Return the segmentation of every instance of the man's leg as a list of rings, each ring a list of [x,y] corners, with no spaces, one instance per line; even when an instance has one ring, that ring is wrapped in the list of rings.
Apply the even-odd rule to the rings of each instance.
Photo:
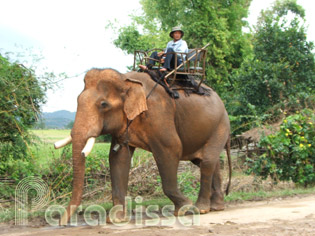
[[[171,62],[174,61],[174,53],[173,55],[174,50],[172,48],[168,48],[167,50],[165,59],[163,67],[164,68],[168,70],[172,69],[171,68],[171,64],[175,64]]]
[[[150,55],[150,59],[148,65],[147,63],[147,67],[151,67],[155,65],[157,59],[158,60],[162,59],[158,56],[158,52],[156,51],[154,52]],[[153,59],[154,59],[156,60],[152,60]]]
[[[142,70],[146,70],[152,68],[152,66],[154,66],[156,62],[157,59],[158,60],[162,59],[158,56],[158,52],[156,51],[154,52],[150,55],[149,63],[145,65],[139,65],[139,66]],[[154,59],[155,59],[155,60],[151,60]]]

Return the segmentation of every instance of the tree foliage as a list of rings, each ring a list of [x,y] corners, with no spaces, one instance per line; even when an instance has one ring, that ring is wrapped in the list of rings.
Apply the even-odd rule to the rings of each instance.
[[[251,118],[247,115],[254,112],[261,120],[266,117],[278,120],[288,114],[282,121],[279,131],[274,134],[262,137],[259,143],[261,149],[267,151],[253,160],[249,159],[250,167],[248,171],[264,178],[271,176],[275,181],[284,180],[291,180],[298,184],[306,186],[315,183],[314,171],[315,167],[314,156],[315,135],[314,131],[315,85],[315,64],[313,50],[315,45],[307,40],[304,24],[305,10],[293,0],[277,0],[270,10],[262,12],[253,35],[253,58],[246,61],[233,77],[236,85],[235,90],[237,95],[233,97],[239,104],[232,108],[234,117],[241,117],[241,123],[250,122]],[[312,109],[302,109],[307,107]]]
[[[36,77],[33,71],[16,62],[12,63],[5,57],[0,54],[0,85],[1,89],[0,98],[0,162],[0,174],[10,173],[10,168],[13,164],[14,160],[24,159],[27,155],[27,148],[29,140],[28,129],[36,122],[37,116],[40,110],[40,105],[45,102],[45,88]],[[27,166],[21,167],[21,171]]]
[[[202,47],[209,42],[207,62],[207,79],[211,86],[219,90],[227,86],[232,86],[229,82],[228,77],[232,70],[240,67],[245,55],[249,50],[248,37],[242,31],[242,27],[246,25],[244,18],[247,17],[249,7],[251,0],[182,0],[141,0],[143,11],[143,15],[139,16],[134,16],[131,25],[124,27],[120,29],[118,38],[114,41],[115,45],[128,53],[132,53],[136,49],[164,48],[166,44],[170,39],[168,34],[173,26],[181,26],[185,34],[185,38],[190,48]]]
[[[314,47],[313,43],[307,41],[306,30],[303,24],[305,15],[304,10],[301,6],[297,5],[295,0],[287,0],[283,1],[276,1],[272,9],[262,12],[255,30],[253,37],[253,58],[243,63],[241,69],[234,73],[233,80],[236,86],[237,95],[235,99],[239,102],[238,106],[230,107],[234,115],[242,115],[250,113],[247,104],[255,106],[256,112],[260,115],[276,107],[284,109],[292,109],[292,107],[299,106],[301,101],[303,101],[312,95],[315,87],[315,68],[314,55],[312,51]],[[290,19],[288,16],[290,12],[294,16]]]

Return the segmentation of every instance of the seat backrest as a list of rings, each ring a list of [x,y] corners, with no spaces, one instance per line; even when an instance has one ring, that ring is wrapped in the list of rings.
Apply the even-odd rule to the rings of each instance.
[[[189,60],[192,61],[196,61],[194,60],[200,61],[203,55],[204,51],[202,50],[198,52],[198,49],[189,49],[188,51],[188,55],[186,59],[192,58]],[[197,56],[196,54],[197,52]],[[195,57],[192,57],[193,56]]]

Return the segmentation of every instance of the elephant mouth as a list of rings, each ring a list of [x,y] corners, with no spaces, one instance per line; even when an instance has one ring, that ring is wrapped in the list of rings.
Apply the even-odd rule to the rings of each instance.
[[[90,137],[87,141],[84,147],[81,152],[82,157],[84,157],[84,158],[88,156],[92,150],[95,143],[96,137]],[[73,137],[69,136],[68,137],[62,140],[58,141],[54,144],[55,149],[58,149],[67,145],[71,143],[72,142],[72,138]]]

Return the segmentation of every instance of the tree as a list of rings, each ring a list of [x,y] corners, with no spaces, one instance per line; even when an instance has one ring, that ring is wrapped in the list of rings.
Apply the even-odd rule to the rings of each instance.
[[[207,80],[209,84],[217,90],[224,91],[226,86],[231,86],[228,77],[232,70],[239,68],[250,48],[247,35],[242,32],[242,27],[247,24],[243,19],[247,16],[249,7],[251,0],[225,0],[227,1],[210,0],[141,0],[142,7],[144,12],[143,16],[134,16],[131,25],[124,27],[119,30],[119,36],[114,42],[115,45],[128,53],[132,53],[136,49],[164,48],[169,38],[168,34],[172,27],[180,25],[185,33],[185,38],[190,48],[201,47],[210,42],[208,49],[207,65]]]
[[[74,121],[70,121],[65,127],[67,129],[72,129],[74,124]]]
[[[314,95],[315,82],[314,84],[315,68],[314,55],[312,51],[314,48],[314,44],[307,41],[305,26],[303,25],[305,13],[303,8],[297,4],[295,0],[278,0],[270,10],[263,11],[260,17],[253,36],[253,58],[244,62],[240,70],[233,75],[233,80],[237,87],[235,91],[238,96],[239,106],[234,111],[234,115],[244,115],[250,113],[247,104],[253,105],[258,113],[259,116],[276,107],[284,109],[290,109],[291,103],[295,109],[305,104],[307,97]],[[287,17],[291,11],[293,18]]]
[[[0,85],[1,89],[0,98],[0,162],[0,175],[6,175],[6,173],[10,173],[10,167],[12,167],[14,160],[24,159],[28,156],[27,149],[29,141],[29,136],[28,129],[35,123],[40,111],[40,105],[45,102],[45,90],[46,86],[39,81],[34,74],[34,71],[23,66],[23,65],[16,62],[10,62],[8,58],[4,57],[0,53]]]

